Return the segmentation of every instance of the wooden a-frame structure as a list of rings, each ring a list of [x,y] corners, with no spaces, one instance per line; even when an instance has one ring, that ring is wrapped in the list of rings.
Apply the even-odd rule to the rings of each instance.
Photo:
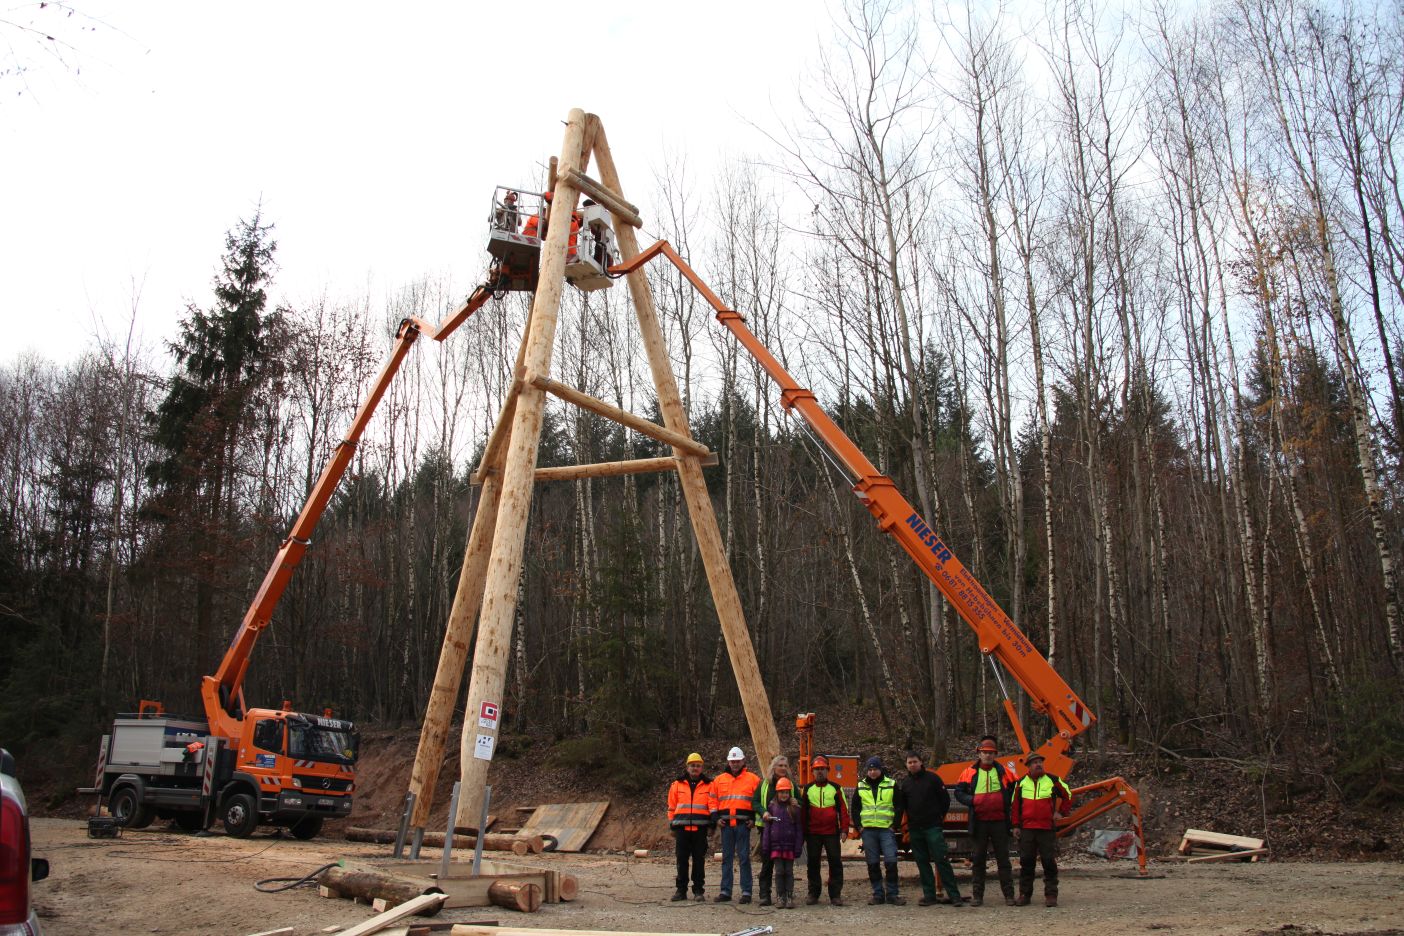
[[[759,772],[780,749],[777,731],[702,472],[716,457],[692,438],[645,272],[639,266],[627,272],[627,281],[664,423],[662,427],[549,379],[559,308],[565,281],[568,223],[550,224],[541,251],[539,276],[512,383],[475,475],[481,490],[409,784],[415,800],[409,826],[421,831],[427,824],[475,619],[477,627],[460,749],[461,785],[455,826],[477,825],[492,752],[495,748],[510,650],[527,523],[534,482],[676,469],[749,725]],[[569,218],[582,192],[610,210],[622,267],[640,254],[635,229],[642,225],[636,208],[626,201],[600,118],[573,108],[567,120],[562,151],[549,183],[556,217]],[[546,469],[535,467],[547,393],[590,410],[673,447],[672,457]],[[592,156],[598,166],[599,182],[586,175]]]

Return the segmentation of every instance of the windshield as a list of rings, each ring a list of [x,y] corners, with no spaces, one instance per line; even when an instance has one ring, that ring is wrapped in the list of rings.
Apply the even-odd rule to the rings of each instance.
[[[294,758],[351,764],[356,762],[359,737],[355,731],[338,730],[293,724],[290,719],[288,738],[289,756]]]

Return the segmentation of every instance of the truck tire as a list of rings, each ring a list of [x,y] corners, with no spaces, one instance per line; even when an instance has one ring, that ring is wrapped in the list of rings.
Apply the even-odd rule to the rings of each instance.
[[[289,831],[294,837],[300,840],[309,840],[315,838],[321,831],[323,824],[323,816],[307,816],[290,826]]]
[[[140,801],[136,791],[133,787],[125,785],[113,791],[109,798],[109,812],[119,825],[126,828],[137,829],[145,828],[153,822],[155,817],[150,807]]]
[[[258,824],[258,814],[254,797],[246,793],[237,793],[226,798],[222,807],[222,823],[227,834],[236,838],[246,838],[252,835]]]
[[[204,812],[197,812],[183,811],[175,814],[174,821],[177,827],[186,833],[195,833],[204,831],[207,827]]]

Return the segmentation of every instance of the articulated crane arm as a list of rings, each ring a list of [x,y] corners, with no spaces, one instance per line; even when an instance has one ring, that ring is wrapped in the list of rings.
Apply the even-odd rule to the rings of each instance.
[[[262,630],[267,627],[287,585],[310,544],[312,534],[351,461],[364,430],[414,342],[423,334],[441,342],[493,296],[488,286],[481,286],[454,312],[435,327],[414,316],[400,322],[389,357],[354,416],[352,423],[316,482],[292,528],[275,557],[215,675],[203,678],[201,690],[203,703],[212,733],[225,737],[238,737],[245,708],[241,690],[253,648]]]
[[[750,330],[740,314],[725,305],[666,241],[661,241],[609,270],[613,274],[631,273],[659,255],[667,256],[715,310],[717,319],[764,369],[780,390],[780,402],[786,411],[797,413],[848,474],[855,493],[876,520],[879,529],[893,537],[976,633],[982,652],[1002,664],[1026,692],[1034,709],[1050,718],[1058,733],[1037,749],[1045,756],[1049,772],[1066,777],[1074,763],[1069,753],[1072,739],[1093,725],[1095,716],[909,502],[824,411],[811,391],[802,387]],[[1059,827],[1060,836],[1120,803],[1131,806],[1140,847],[1141,872],[1145,872],[1145,852],[1138,795],[1120,777],[1072,790],[1073,794],[1098,793],[1096,798],[1081,805]],[[1004,705],[1025,754],[1030,748],[1012,702],[1006,693]],[[945,765],[939,770],[946,784],[952,784],[968,762]]]

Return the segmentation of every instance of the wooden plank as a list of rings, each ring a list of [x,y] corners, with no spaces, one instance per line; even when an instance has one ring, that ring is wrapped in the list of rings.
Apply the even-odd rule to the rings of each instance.
[[[1253,849],[1255,850],[1222,852],[1214,854],[1189,858],[1186,863],[1226,861],[1232,859],[1247,859],[1254,862],[1260,856],[1268,853],[1269,849],[1265,848]]]
[[[422,911],[439,908],[446,905],[446,894],[427,894],[392,909],[385,911],[370,919],[349,929],[343,931],[343,936],[368,936],[386,929],[401,919],[418,914]]]
[[[707,933],[659,932],[555,929],[532,927],[486,927],[470,924],[456,924],[451,931],[451,936],[718,936],[717,932]]]
[[[288,936],[296,931],[291,927],[283,927],[278,929],[264,931],[248,935],[251,936]]]
[[[610,804],[606,802],[566,804],[550,804],[537,807],[530,818],[522,827],[521,834],[552,836],[557,840],[556,852],[577,852],[583,849],[603,818]]]

